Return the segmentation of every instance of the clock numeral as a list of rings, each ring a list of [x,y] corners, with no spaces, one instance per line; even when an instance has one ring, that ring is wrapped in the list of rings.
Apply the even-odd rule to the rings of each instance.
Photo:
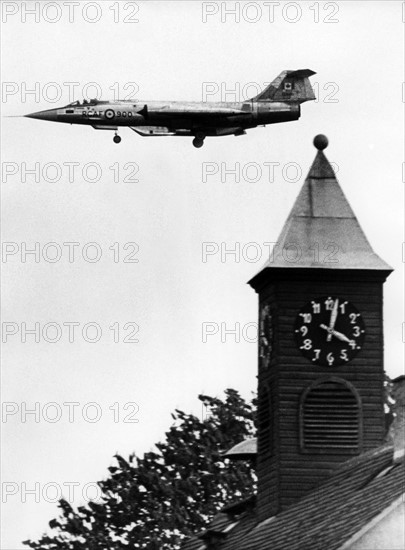
[[[360,314],[353,313],[352,312],[349,316],[351,324],[355,324],[356,322],[357,316],[358,318]]]
[[[312,301],[312,306],[314,315],[315,314],[319,314],[320,312],[320,303],[315,303],[317,302]]]
[[[326,301],[325,299],[325,309],[330,311],[333,310],[333,309],[335,302],[331,297],[328,297]]]
[[[328,355],[326,357],[327,360],[329,365],[331,366],[334,362],[334,357],[332,353],[328,353]]]
[[[302,346],[301,345],[300,349],[308,350],[312,349],[312,340],[310,339],[305,339]]]
[[[302,316],[304,323],[311,323],[312,319],[312,317],[311,313],[300,313],[301,317]]]
[[[356,349],[357,346],[355,340],[350,340],[349,345],[350,345],[352,349]]]
[[[319,359],[320,354],[321,350],[319,349],[315,349],[313,350],[315,355],[313,359],[311,360],[314,361],[315,361]]]
[[[344,303],[340,304],[340,307],[339,305],[342,314],[345,314],[345,307],[348,302],[346,300]]]
[[[302,336],[306,336],[308,332],[308,327],[307,327],[303,325],[299,329],[302,334]]]
[[[359,336],[361,332],[360,331],[360,327],[356,325],[357,326],[353,327],[353,333],[355,337],[358,337]]]
[[[347,351],[346,349],[342,349],[340,355],[340,357],[342,360],[349,361],[349,359],[347,355]]]

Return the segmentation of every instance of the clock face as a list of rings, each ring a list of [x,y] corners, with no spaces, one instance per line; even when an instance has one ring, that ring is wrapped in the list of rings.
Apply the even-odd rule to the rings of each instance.
[[[266,304],[261,308],[260,317],[259,351],[260,361],[260,367],[268,368],[270,363],[273,345],[273,330],[272,315],[270,305]]]
[[[295,322],[294,331],[297,345],[302,354],[311,362],[320,365],[333,367],[347,363],[362,349],[365,336],[365,326],[361,315],[354,305],[348,301],[337,297],[329,296],[324,296],[315,299],[305,305],[298,314]]]

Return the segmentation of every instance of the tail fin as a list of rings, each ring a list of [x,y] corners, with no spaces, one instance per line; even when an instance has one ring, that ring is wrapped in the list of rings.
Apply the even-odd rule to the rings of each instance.
[[[309,77],[316,74],[314,71],[307,69],[293,71],[289,70],[281,72],[277,78],[271,82],[267,88],[257,96],[253,98],[253,101],[277,101],[303,103],[303,102],[316,99],[315,95],[309,80]]]

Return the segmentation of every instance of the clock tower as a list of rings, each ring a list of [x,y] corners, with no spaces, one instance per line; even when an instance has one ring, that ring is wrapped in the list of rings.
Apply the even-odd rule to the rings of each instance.
[[[259,295],[258,448],[258,513],[261,520],[274,516],[325,480],[335,465],[383,443],[385,434],[384,405],[383,326],[383,284],[392,269],[374,252],[348,202],[323,151],[328,145],[327,137],[320,135],[313,140],[318,152],[267,264],[249,283]]]

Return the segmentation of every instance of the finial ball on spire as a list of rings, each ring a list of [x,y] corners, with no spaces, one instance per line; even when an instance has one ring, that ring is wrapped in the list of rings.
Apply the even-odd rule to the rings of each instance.
[[[319,135],[316,135],[313,141],[314,146],[319,150],[321,150],[325,149],[328,145],[328,139],[325,135],[321,134],[317,134]]]

